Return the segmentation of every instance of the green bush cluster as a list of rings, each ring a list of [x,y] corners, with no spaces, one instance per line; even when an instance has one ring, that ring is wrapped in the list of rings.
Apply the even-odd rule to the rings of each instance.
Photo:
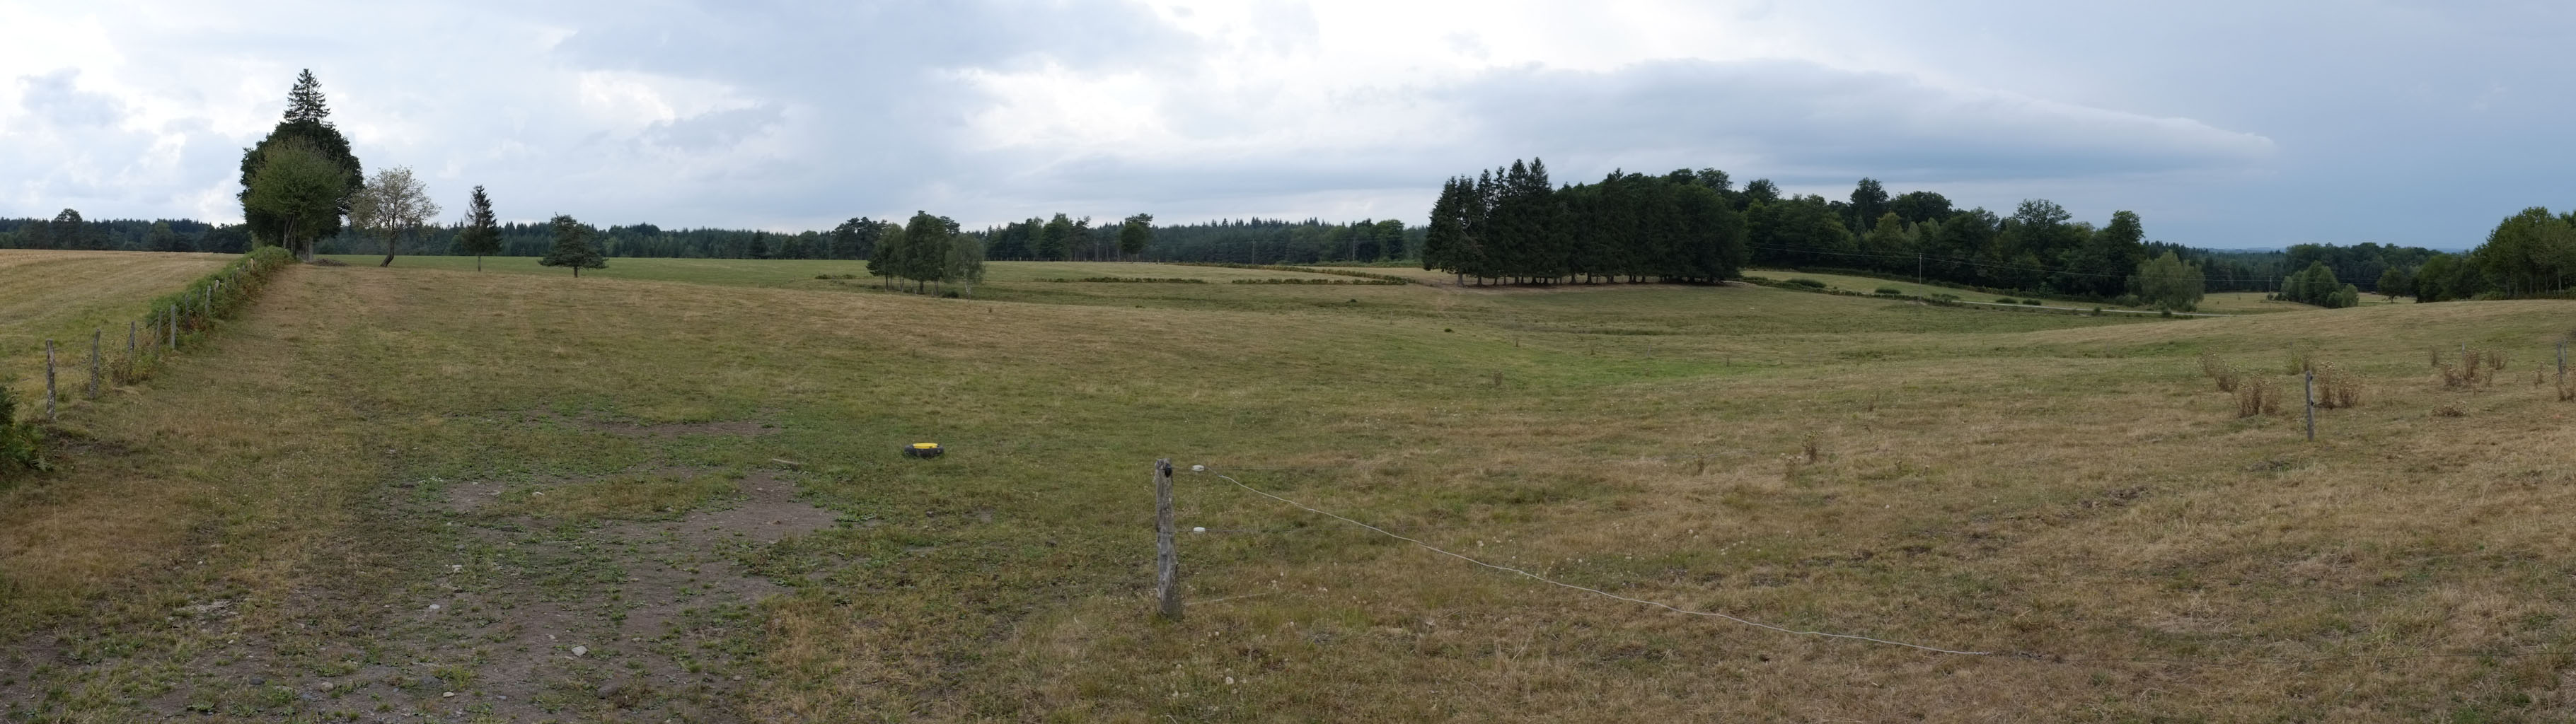
[[[1813,289],[1824,289],[1828,286],[1820,281],[1807,278],[1793,278],[1786,280],[1786,284]]]
[[[47,469],[48,465],[40,453],[35,425],[16,423],[16,409],[18,402],[7,380],[0,380],[0,483],[8,482],[23,474]]]

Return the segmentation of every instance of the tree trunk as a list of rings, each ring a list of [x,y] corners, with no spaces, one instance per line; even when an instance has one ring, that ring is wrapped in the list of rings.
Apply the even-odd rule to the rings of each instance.
[[[478,254],[476,257],[477,261],[477,270],[478,272],[482,271],[482,255]]]

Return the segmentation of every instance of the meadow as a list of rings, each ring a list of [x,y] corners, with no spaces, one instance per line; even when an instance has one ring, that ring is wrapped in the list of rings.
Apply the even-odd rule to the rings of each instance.
[[[1744,286],[1608,285],[1536,289],[1230,283],[1299,273],[1167,265],[997,263],[971,299],[881,292],[855,263],[622,259],[581,279],[519,259],[401,258],[389,269],[352,256],[352,266],[288,269],[251,310],[137,384],[66,414],[59,473],[0,493],[0,715],[32,721],[115,721],[183,714],[210,721],[1427,721],[1431,720],[2546,721],[2576,706],[2573,428],[2543,365],[2576,325],[2571,301],[2402,304],[2180,320],[2002,312]],[[2294,391],[2293,352],[2357,375],[2360,405],[2319,411],[2312,443],[2295,408],[2247,417],[2201,373],[2204,355]],[[1151,464],[1177,463],[1179,541],[1187,615],[1153,617]],[[1962,653],[1770,630],[1573,591],[1436,553],[1238,488],[1219,476],[1464,555],[1616,595],[1803,630],[1873,637]],[[2481,383],[2446,387],[2439,370],[2462,346],[2506,360]],[[26,303],[20,267],[0,267],[0,310]],[[950,451],[931,461],[900,457],[897,446],[927,439]],[[1082,277],[1201,278],[1215,283],[1053,282]],[[30,332],[0,327],[18,366]]]

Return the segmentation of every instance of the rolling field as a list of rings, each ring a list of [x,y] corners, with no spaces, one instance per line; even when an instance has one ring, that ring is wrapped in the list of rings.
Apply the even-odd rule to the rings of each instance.
[[[853,262],[628,260],[577,280],[524,259],[402,259],[391,267],[290,268],[251,312],[130,391],[67,416],[66,471],[0,492],[0,718],[113,722],[181,715],[204,721],[2550,721],[2576,707],[2574,404],[2534,381],[2548,350],[2576,327],[2576,302],[2403,304],[2187,320],[2008,314],[1744,286],[1473,290],[1443,287],[1050,282],[1060,276],[1283,278],[1297,273],[1136,264],[996,264],[973,300],[882,293]],[[2318,411],[2315,443],[2289,413],[2246,417],[2200,373],[2203,353],[2285,386],[2293,348],[2361,378],[2360,406]],[[1187,616],[1152,617],[1152,460],[1177,463],[1180,546]],[[1574,591],[1442,555],[1235,487],[1216,475],[1464,555],[1611,594],[1803,630],[1864,636],[1978,655],[1776,631]],[[2506,355],[2486,384],[2447,390],[2427,354],[2464,345]],[[21,267],[0,267],[0,310],[21,302]],[[946,444],[946,457],[909,461],[895,448],[922,439]]]

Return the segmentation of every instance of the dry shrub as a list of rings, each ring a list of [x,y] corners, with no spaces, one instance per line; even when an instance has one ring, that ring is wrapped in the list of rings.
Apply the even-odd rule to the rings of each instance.
[[[2456,405],[2448,404],[2444,404],[2434,409],[2433,413],[2435,416],[2444,417],[2456,418],[2465,416],[2465,411]]]
[[[2213,353],[2204,351],[2201,355],[2201,368],[2205,376],[2213,380],[2220,392],[2233,392],[2237,390],[2239,375],[2233,366]]]
[[[2491,373],[2500,373],[2506,369],[2507,365],[2505,357],[2502,353],[2490,350],[2485,353],[2486,360]]]
[[[2302,348],[2294,346],[2289,350],[2285,374],[2300,374],[2309,370],[2312,363],[2310,352]]]
[[[2347,408],[2357,406],[2361,391],[2361,385],[2357,376],[2331,362],[2318,362],[2315,367],[2316,405],[2325,408]]]
[[[2475,376],[2474,368],[2466,372],[2445,364],[2438,367],[2439,374],[2446,389],[2458,389],[2468,387],[2474,384]]]
[[[2280,402],[2280,390],[2278,385],[2268,377],[2255,376],[2242,379],[2235,390],[2237,417],[2242,418],[2277,413]]]
[[[2576,384],[2571,384],[2568,378],[2562,374],[2558,379],[2555,386],[2558,401],[2565,402],[2576,401]]]

